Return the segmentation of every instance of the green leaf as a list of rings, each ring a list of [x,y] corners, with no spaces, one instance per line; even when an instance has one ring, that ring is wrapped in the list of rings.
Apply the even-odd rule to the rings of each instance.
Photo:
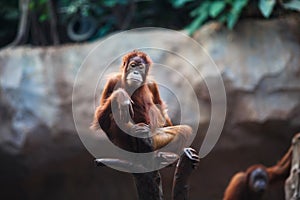
[[[283,3],[284,8],[298,11],[300,12],[300,0],[292,0],[286,3]]]
[[[47,14],[43,14],[39,16],[39,21],[42,22],[46,21],[48,17]]]
[[[39,0],[38,3],[40,5],[46,4],[48,0]]]
[[[189,2],[194,1],[192,0],[171,0],[171,5],[172,3],[173,7],[178,8],[182,7],[183,5]]]
[[[113,7],[119,2],[117,0],[104,0],[103,3],[105,6],[109,7]]]
[[[35,3],[32,1],[30,1],[29,5],[29,9],[32,10],[35,8]]]
[[[218,16],[224,9],[226,5],[227,4],[223,1],[214,1],[216,2],[212,2],[210,5],[209,10],[209,16],[213,17],[214,18]]]
[[[194,10],[190,12],[190,16],[193,17],[195,17],[202,14],[202,13],[206,13],[207,14],[210,3],[206,1],[204,2],[195,9]]]
[[[229,13],[227,17],[227,27],[231,30],[232,30],[237,21],[239,17],[239,14],[237,13]]]
[[[265,18],[268,18],[271,14],[276,2],[275,0],[259,0],[259,5],[258,5],[261,12]]]
[[[96,5],[94,6],[91,7],[91,8],[95,13],[95,14],[99,16],[103,14],[105,10],[101,7]]]
[[[222,23],[226,23],[227,17],[227,13],[223,13],[225,14],[220,15],[217,20]]]
[[[245,6],[247,5],[248,1],[249,0],[232,0],[232,5],[231,10],[227,13],[226,17],[227,27],[232,30],[236,23],[240,15],[240,14]]]
[[[236,0],[232,1],[232,7],[231,12],[233,12],[240,13],[244,7],[248,4],[248,0]]]
[[[128,0],[118,0],[118,3],[122,5],[127,5],[129,3]]]
[[[108,23],[106,24],[99,29],[96,35],[96,37],[100,38],[101,37],[102,37],[108,33],[111,29],[112,28],[112,24]]]
[[[5,13],[3,17],[4,17],[4,19],[10,20],[14,20],[18,19],[19,15],[19,12],[17,10],[13,10],[7,13]]]
[[[207,11],[205,12],[201,12],[199,16],[195,19],[193,20],[191,24],[190,24],[185,28],[187,31],[189,35],[193,34],[203,23],[208,17],[208,13]]]
[[[226,3],[231,4],[236,0],[225,0]]]

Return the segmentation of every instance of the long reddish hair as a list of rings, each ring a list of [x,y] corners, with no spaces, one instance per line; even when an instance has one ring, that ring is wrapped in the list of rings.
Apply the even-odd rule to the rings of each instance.
[[[146,63],[147,67],[146,72],[148,72],[151,65],[152,65],[152,61],[150,57],[145,53],[141,51],[135,50],[133,50],[133,51],[125,55],[122,60],[121,70],[125,70],[124,69],[127,65],[129,63],[127,63],[131,58],[136,57],[138,57],[136,56],[143,58]]]

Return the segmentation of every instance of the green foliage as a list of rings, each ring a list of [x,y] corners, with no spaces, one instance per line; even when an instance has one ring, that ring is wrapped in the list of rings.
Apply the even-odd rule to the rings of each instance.
[[[2,19],[7,20],[17,20],[19,16],[18,4],[18,0],[11,0],[9,1],[0,1],[0,15]]]
[[[209,16],[214,18],[218,16],[224,9],[226,5],[226,2],[222,1],[214,1],[216,2],[212,2],[212,4],[210,6],[209,12]]]
[[[203,23],[209,16],[209,4],[208,2],[204,2],[203,4],[192,11],[190,14],[191,17],[195,18],[192,22],[192,23],[187,26],[187,30],[189,34],[192,34],[195,30],[199,28],[199,26],[203,24]]]
[[[175,8],[179,8],[183,6],[185,6],[183,5],[189,2],[191,2],[194,0],[172,0],[171,2]]]
[[[210,19],[216,19],[221,22],[227,24],[228,28],[232,29],[236,23],[243,9],[247,4],[249,0],[227,0],[223,1],[219,0],[205,0],[197,4],[196,8],[195,8],[190,12],[190,16],[194,19],[193,20],[186,28],[186,29],[190,35],[191,34],[196,30],[205,22]],[[186,3],[191,2],[191,1],[184,0],[178,1],[180,0],[172,0],[171,3],[172,3],[174,7],[182,6]]]
[[[259,2],[258,6],[260,10],[264,17],[269,18],[269,17],[271,14],[276,2],[275,0],[259,0]]]
[[[67,18],[77,13],[79,13],[84,16],[89,16],[90,14],[90,12],[94,5],[88,0],[61,0],[59,6],[59,12],[65,16],[62,17]]]
[[[102,2],[103,5],[111,8],[117,5],[118,4],[124,5],[129,3],[128,2],[127,0],[105,0],[103,1],[99,1]]]
[[[64,14],[68,16],[73,15],[76,13],[80,13],[85,16],[94,15],[98,16],[97,15],[101,16],[102,15],[110,9],[118,5],[124,5],[128,4],[128,0],[96,0],[98,1],[92,0],[60,0],[59,3],[59,11]]]
[[[47,5],[47,0],[31,0],[29,4],[29,9],[32,11],[36,12],[37,16],[38,14],[38,19],[40,22],[44,22],[49,19],[49,17]]]
[[[247,6],[250,1],[248,0],[201,0],[203,1],[197,0],[169,0],[173,7],[177,9],[181,9],[185,7],[191,7],[190,14],[192,18],[191,23],[187,25],[186,29],[190,35],[191,34],[207,21],[213,19],[225,24],[226,24],[229,29],[233,29],[235,25],[240,17],[243,10]],[[276,5],[276,0],[258,0],[257,6],[260,11],[265,18],[269,18],[271,15],[275,6]],[[277,4],[279,4],[286,9],[288,9],[300,11],[300,0],[285,0],[283,4],[280,0]]]
[[[113,30],[114,27],[116,23],[116,21],[112,15],[111,14],[111,9],[119,5],[126,5],[129,3],[128,0],[60,0],[59,3],[59,11],[60,15],[61,23],[67,23],[68,20],[73,16],[77,14],[79,14],[83,16],[91,16],[99,20],[96,20],[101,23],[101,26],[97,32],[95,36],[97,38],[104,36]],[[106,23],[102,23],[103,19],[106,19]]]
[[[0,27],[1,25],[0,34],[0,46],[1,46],[7,43],[7,41],[12,40],[15,34],[17,28],[17,24],[19,16],[18,0],[11,0],[9,1],[0,1]]]
[[[231,0],[233,1],[228,1],[230,6],[230,9],[227,15],[224,16],[227,16],[227,24],[228,28],[233,29],[233,28],[237,21],[244,7],[247,5],[248,1],[249,0]]]
[[[300,12],[300,0],[291,0],[285,3],[283,3],[283,7],[287,9],[298,11]]]
[[[249,11],[254,8],[255,17],[257,17],[256,12],[260,11],[262,17],[269,18],[284,13],[284,9],[294,11],[300,11],[300,0],[259,0],[255,1],[245,0],[181,0],[153,1],[147,0],[143,1],[137,0],[52,0],[55,6],[55,10],[58,15],[58,26],[60,34],[64,34],[65,29],[72,18],[76,15],[89,16],[94,18],[97,23],[97,30],[91,40],[104,36],[114,31],[145,26],[156,26],[177,29],[181,29],[185,27],[189,34],[193,33],[206,22],[210,20],[216,20],[226,25],[229,29],[233,29],[235,25],[244,13],[249,17]],[[0,1],[0,25],[5,28],[0,29],[0,36],[6,41],[15,36],[20,15],[19,0],[11,0],[7,1]],[[48,26],[50,18],[49,7],[49,0],[30,0],[29,8],[33,15],[29,15],[38,19],[42,28]],[[249,8],[247,12],[242,12]]]

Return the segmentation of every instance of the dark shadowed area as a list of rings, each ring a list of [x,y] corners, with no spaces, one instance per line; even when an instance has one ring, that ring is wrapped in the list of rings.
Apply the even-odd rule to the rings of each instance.
[[[0,199],[20,199],[24,200],[55,199],[120,199],[129,200],[136,199],[136,191],[131,175],[108,168],[94,166],[93,157],[82,144],[76,131],[72,113],[72,92],[76,74],[83,60],[91,49],[101,42],[101,40],[86,44],[39,48],[22,47],[3,49],[0,53],[0,180]],[[225,188],[233,174],[253,164],[260,163],[270,167],[282,157],[289,147],[294,134],[300,131],[300,19],[296,15],[272,20],[241,20],[233,32],[216,23],[208,24],[197,31],[193,38],[203,46],[214,60],[222,74],[227,94],[227,114],[224,129],[218,142],[211,153],[200,161],[199,167],[192,177],[190,199],[194,200],[201,199],[218,200],[222,198]],[[196,77],[183,62],[178,61],[168,54],[160,53],[151,58],[157,63],[162,63],[171,67],[190,79],[198,98],[201,111],[199,129],[193,145],[198,150],[210,121],[210,100],[208,91],[201,77]],[[214,74],[204,73],[212,64],[202,52],[197,52],[183,40],[175,36],[164,40],[164,45],[175,50],[179,53],[191,55],[198,69],[213,82],[215,78]],[[93,108],[94,96],[86,95],[86,87],[95,87],[96,79],[80,80],[81,87],[74,100],[81,111],[82,122],[91,122],[93,117]],[[96,54],[85,65],[89,66],[87,73],[92,73],[106,66],[101,62],[108,56],[115,56],[114,51],[122,41],[114,41],[110,48],[97,50]],[[191,112],[187,115],[182,117],[187,124],[191,123],[197,113],[190,107],[188,92],[180,85],[180,81],[170,77],[169,84],[176,91],[187,97],[183,105]],[[177,104],[165,90],[161,89],[162,96],[168,105],[170,117],[176,122],[180,111]],[[164,191],[166,199],[170,199],[171,186],[174,168],[162,169]],[[284,200],[283,185],[268,189],[266,199]],[[93,141],[93,145],[101,145],[105,139],[104,134],[100,132],[86,132],[86,137]],[[161,29],[156,31],[139,31],[146,37],[159,37]],[[153,70],[153,78],[165,79],[167,75]],[[102,88],[97,93],[98,99]],[[144,41],[133,41],[137,43]]]

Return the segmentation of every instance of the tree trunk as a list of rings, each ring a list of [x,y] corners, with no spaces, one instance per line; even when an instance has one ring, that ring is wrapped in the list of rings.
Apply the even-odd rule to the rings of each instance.
[[[28,36],[29,24],[29,6],[30,0],[19,0],[19,4],[21,15],[20,14],[20,19],[18,27],[18,31],[17,35],[15,39],[9,46],[15,46],[23,44],[25,44]]]
[[[53,1],[54,0],[48,0],[47,2],[48,10],[50,17],[50,28],[52,41],[54,45],[58,45],[60,43],[59,38],[58,32],[57,29],[57,16],[55,11],[55,7]]]
[[[189,180],[192,173],[197,167],[199,163],[200,159],[199,160],[198,154],[194,149],[190,148],[184,148],[184,153],[180,158],[177,163],[175,172],[174,176],[172,192],[172,200],[188,200],[189,198]]]

